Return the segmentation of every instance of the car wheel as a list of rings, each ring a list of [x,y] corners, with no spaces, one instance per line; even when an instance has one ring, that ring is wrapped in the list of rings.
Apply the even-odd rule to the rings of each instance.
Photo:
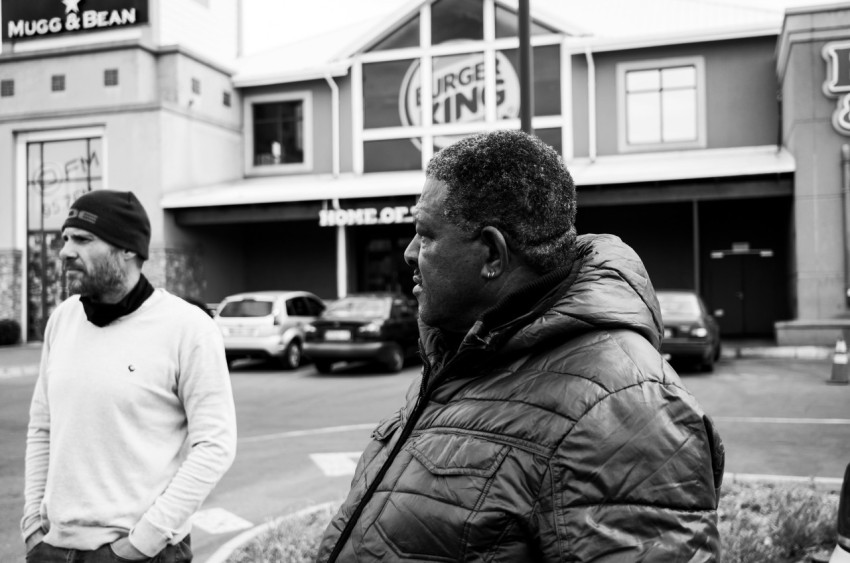
[[[402,370],[404,363],[404,355],[402,350],[397,344],[389,350],[389,351],[384,362],[387,370],[392,373],[396,373]]]
[[[714,372],[714,363],[715,361],[713,352],[708,359],[703,360],[700,364],[700,371],[707,373]]]
[[[714,354],[714,361],[718,361],[721,357],[722,349],[722,345],[720,341],[718,341]]]
[[[325,360],[313,360],[313,363],[319,373],[326,374],[331,373],[332,369],[332,362]]]
[[[292,370],[296,369],[300,366],[302,358],[302,351],[300,343],[296,341],[292,341],[285,349],[283,355],[280,360],[284,369]]]

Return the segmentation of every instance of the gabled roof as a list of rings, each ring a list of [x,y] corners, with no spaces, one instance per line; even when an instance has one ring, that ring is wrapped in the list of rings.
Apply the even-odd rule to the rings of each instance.
[[[696,41],[745,36],[751,34],[780,34],[786,8],[822,4],[824,0],[640,0],[529,0],[532,19],[575,39],[575,45],[585,44],[592,49],[599,45],[617,45],[627,49],[631,45],[682,43]],[[345,74],[350,66],[351,57],[366,50],[417,13],[424,4],[435,0],[386,0],[379,2],[368,0],[338,0],[350,6],[359,2],[363,7],[356,21],[333,24],[333,19],[326,9],[311,16],[307,14],[300,15],[295,23],[300,40],[294,42],[281,40],[281,45],[262,52],[243,57],[237,61],[234,81],[237,87],[289,82],[321,77],[327,74],[338,76]],[[516,12],[519,0],[496,0],[497,4]],[[334,0],[324,0],[321,7],[331,6]],[[308,36],[308,31],[323,30]]]

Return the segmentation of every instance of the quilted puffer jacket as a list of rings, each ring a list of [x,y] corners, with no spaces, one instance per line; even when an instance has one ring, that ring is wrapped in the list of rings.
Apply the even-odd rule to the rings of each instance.
[[[482,316],[454,354],[445,348],[439,331],[422,326],[423,375],[408,393],[406,406],[378,426],[359,462],[348,497],[325,531],[317,561],[539,562],[706,562],[720,559],[716,512],[724,462],[723,446],[710,420],[658,352],[662,327],[656,296],[643,265],[631,249],[612,235],[585,235],[578,239],[574,265],[550,274],[508,298]]]

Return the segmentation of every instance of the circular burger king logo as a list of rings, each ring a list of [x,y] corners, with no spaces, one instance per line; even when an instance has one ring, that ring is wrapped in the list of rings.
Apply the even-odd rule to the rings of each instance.
[[[485,71],[484,54],[480,52],[466,54],[435,57],[433,61],[432,108],[432,124],[480,122],[485,121]],[[496,51],[496,98],[498,119],[518,118],[520,105],[520,90],[519,79],[513,66],[504,54]],[[399,94],[399,109],[401,121],[404,126],[418,126],[422,124],[421,78],[419,61],[414,61],[405,74]],[[439,149],[450,144],[455,138],[444,136],[434,138],[435,148]],[[419,148],[419,139],[413,139],[414,144]]]

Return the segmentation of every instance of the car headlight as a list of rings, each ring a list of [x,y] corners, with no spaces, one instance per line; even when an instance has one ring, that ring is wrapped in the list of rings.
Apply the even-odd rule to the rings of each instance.
[[[690,335],[697,338],[704,338],[708,336],[708,330],[704,327],[695,327],[690,330]]]
[[[317,328],[314,326],[310,324],[303,326],[304,333],[307,334],[313,334],[317,332]]]

